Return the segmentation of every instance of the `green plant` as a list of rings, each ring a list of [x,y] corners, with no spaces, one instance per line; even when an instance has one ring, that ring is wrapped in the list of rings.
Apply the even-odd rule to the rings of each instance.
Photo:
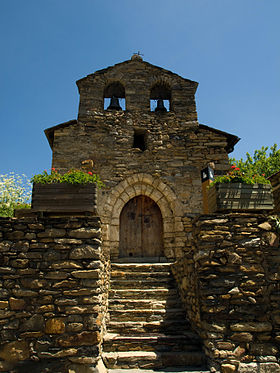
[[[12,217],[15,209],[22,208],[30,208],[31,190],[31,185],[29,179],[24,175],[18,175],[12,172],[4,175],[0,175],[0,216],[5,217]]]
[[[99,175],[95,174],[90,171],[88,172],[84,172],[80,170],[72,169],[64,174],[60,174],[55,168],[52,168],[50,174],[45,169],[42,174],[34,175],[31,180],[31,182],[36,183],[45,184],[60,183],[75,184],[73,185],[82,184],[87,184],[94,183],[100,188],[104,186],[103,182],[100,179]]]
[[[277,144],[275,144],[269,148],[267,147],[263,147],[259,150],[255,150],[253,156],[248,153],[246,153],[247,160],[240,159],[239,161],[234,158],[230,158],[230,163],[237,166],[243,172],[247,175],[251,177],[254,175],[261,175],[265,174],[266,177],[268,177],[280,170],[280,149],[277,149]],[[270,150],[268,153],[268,148]]]
[[[232,165],[230,170],[226,175],[218,176],[215,179],[210,185],[211,186],[215,185],[217,183],[234,183],[253,184],[257,183],[262,184],[270,184],[270,181],[266,179],[265,175],[263,174],[261,175],[257,174],[251,175],[242,171],[240,168],[235,165]]]

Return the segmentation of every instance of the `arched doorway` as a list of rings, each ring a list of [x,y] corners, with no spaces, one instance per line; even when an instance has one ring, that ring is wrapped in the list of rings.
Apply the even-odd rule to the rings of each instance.
[[[141,195],[131,199],[124,207],[120,215],[120,236],[119,257],[159,257],[163,256],[163,225],[161,212],[157,204],[150,198],[142,195]]]

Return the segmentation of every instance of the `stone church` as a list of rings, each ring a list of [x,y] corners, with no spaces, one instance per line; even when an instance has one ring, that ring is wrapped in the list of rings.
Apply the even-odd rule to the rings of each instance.
[[[182,77],[172,72],[143,61],[140,55],[134,54],[129,60],[98,71],[77,81],[80,97],[79,111],[77,119],[48,128],[45,132],[53,153],[52,166],[62,172],[74,168],[80,168],[87,162],[93,163],[93,171],[99,174],[106,187],[99,192],[97,210],[102,222],[103,242],[112,259],[135,257],[148,257],[174,259],[186,242],[184,223],[186,217],[198,215],[202,212],[201,170],[209,164],[214,165],[216,174],[222,173],[228,169],[228,155],[238,141],[238,137],[203,124],[198,123],[195,98],[198,83]]]
[[[50,128],[45,133],[53,152],[52,166],[63,173],[72,168],[98,173],[106,186],[97,190],[96,197],[89,197],[97,212],[62,213],[49,209],[54,199],[42,210],[34,208],[13,218],[0,218],[0,373],[132,373],[138,371],[153,373],[150,369],[204,373],[280,373],[280,255],[279,254],[279,221],[262,211],[204,214],[202,193],[205,183],[201,181],[201,171],[210,165],[220,175],[229,168],[228,156],[240,138],[198,122],[194,96],[199,83],[181,77],[174,73],[146,62],[137,54],[132,59],[96,72],[77,82],[80,95],[78,118]],[[279,174],[273,176],[272,184],[278,188]],[[91,183],[90,190],[95,195],[95,187]],[[58,195],[65,198],[65,192]]]

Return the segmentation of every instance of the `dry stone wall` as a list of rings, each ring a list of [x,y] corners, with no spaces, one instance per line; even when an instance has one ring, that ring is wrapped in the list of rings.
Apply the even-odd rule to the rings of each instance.
[[[185,218],[185,228],[192,240],[173,267],[173,271],[179,285],[180,291],[193,326],[198,332],[204,342],[205,350],[213,371],[219,371],[223,373],[242,372],[280,372],[279,359],[280,329],[280,284],[279,280],[280,266],[279,235],[275,230],[275,221],[263,215],[231,213],[233,214],[214,214],[197,218],[192,224],[191,219]]]
[[[78,218],[52,218],[26,217],[19,219],[0,218],[0,342],[0,372],[7,372],[61,372],[95,372],[94,368],[98,362],[104,330],[108,288],[108,263],[101,250],[100,220],[96,217]]]

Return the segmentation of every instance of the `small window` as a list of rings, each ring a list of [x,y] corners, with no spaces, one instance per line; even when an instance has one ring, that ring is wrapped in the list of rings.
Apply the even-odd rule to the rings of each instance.
[[[147,136],[145,131],[141,130],[134,130],[134,135],[133,148],[137,148],[143,151],[145,151],[147,148],[146,144],[147,140]]]

